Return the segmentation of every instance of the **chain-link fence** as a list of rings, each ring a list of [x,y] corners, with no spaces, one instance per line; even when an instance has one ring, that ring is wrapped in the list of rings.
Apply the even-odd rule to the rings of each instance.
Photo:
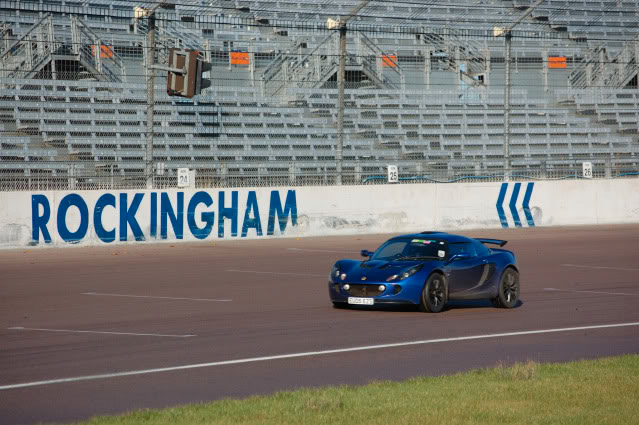
[[[334,13],[331,2],[313,5],[316,14],[298,22],[273,19],[285,12],[261,8],[263,17],[250,12],[254,1],[231,17],[212,6],[168,12],[158,9],[152,39],[147,14],[136,19],[135,4],[121,1],[106,9],[88,3],[78,9],[41,3],[0,1],[0,190],[176,188],[178,168],[194,169],[196,188],[387,183],[387,165],[398,165],[400,183],[582,178],[582,163],[592,162],[594,178],[635,178],[639,169],[639,92],[637,88],[639,38],[630,25],[622,31],[566,30],[557,26],[566,19],[550,14],[546,24],[533,16],[512,34],[512,55],[506,64],[504,38],[493,28],[469,23],[468,13],[517,17],[518,9],[460,5],[458,24],[452,14],[442,26],[397,9],[387,21],[398,25],[371,24],[380,2],[371,2],[360,19],[345,32],[346,50],[340,48],[341,31],[330,30],[316,17]],[[214,84],[192,100],[166,95],[167,72],[144,66],[153,41],[154,64],[167,66],[169,48],[191,48],[214,67],[203,76]],[[612,8],[621,21],[631,20],[634,12],[622,2]],[[583,12],[596,23],[598,14],[588,9]],[[339,92],[344,80],[343,102]]]
[[[52,172],[30,173],[3,172],[0,181],[0,190],[8,191],[31,190],[110,190],[147,188],[148,180],[144,173],[120,173],[116,164],[101,167],[91,174],[86,174],[74,163],[65,164],[55,163],[50,166],[68,170],[67,174],[60,172],[56,174]],[[258,168],[241,170],[216,172],[192,170],[194,180],[190,187],[201,188],[275,187],[300,186],[324,186],[337,184],[335,167],[299,167],[292,163],[289,169],[280,168],[276,171],[262,171]],[[450,169],[426,165],[421,166],[417,165],[411,171],[403,171],[400,164],[398,180],[392,184],[429,183],[454,183],[547,180],[585,179],[581,163],[571,166],[543,169],[535,168],[511,170],[505,175],[503,168],[492,172],[470,166]],[[387,172],[378,166],[368,167],[370,171],[361,171],[367,167],[346,165],[342,171],[342,185],[368,185],[389,184]],[[635,168],[612,163],[595,164],[592,169],[592,178],[599,179],[608,178],[639,178],[639,173]],[[178,172],[172,170],[153,177],[152,187],[162,189],[178,187]],[[413,170],[422,168],[423,172],[417,173]]]

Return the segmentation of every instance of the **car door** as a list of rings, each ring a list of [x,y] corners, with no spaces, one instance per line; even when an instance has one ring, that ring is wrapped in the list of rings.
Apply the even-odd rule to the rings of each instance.
[[[449,243],[449,258],[456,254],[465,253],[470,255],[469,259],[454,260],[448,265],[449,269],[447,273],[449,289],[449,293],[461,292],[472,288],[478,284],[481,279],[484,267],[483,260],[479,258],[475,249],[471,242],[460,242],[456,243]]]
[[[492,250],[488,248],[483,244],[477,240],[473,240],[472,242],[476,252],[478,260],[481,264],[482,268],[481,276],[479,281],[476,285],[478,293],[484,290],[487,283],[493,276],[496,270],[495,256],[493,254]]]

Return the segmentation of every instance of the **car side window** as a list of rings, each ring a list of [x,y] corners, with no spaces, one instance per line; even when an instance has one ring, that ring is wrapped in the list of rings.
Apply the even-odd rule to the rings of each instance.
[[[456,243],[449,243],[449,257],[452,257],[454,255],[465,253],[473,257],[477,256],[476,250],[470,242],[460,242]]]
[[[477,256],[482,257],[487,256],[491,254],[491,250],[488,248],[482,243],[478,241],[473,241],[473,245],[475,248],[477,255]]]

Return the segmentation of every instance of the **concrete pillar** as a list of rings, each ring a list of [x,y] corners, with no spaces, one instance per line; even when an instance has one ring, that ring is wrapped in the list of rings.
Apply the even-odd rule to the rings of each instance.
[[[295,163],[291,162],[289,165],[289,183],[292,185],[296,184],[295,183],[296,170],[295,169]]]
[[[487,89],[491,88],[490,87],[490,83],[491,61],[491,57],[490,50],[486,48],[485,53],[485,69],[484,84]]]
[[[431,49],[425,49],[424,56],[425,54],[424,76],[424,83],[427,90],[430,90],[431,72]]]
[[[220,174],[220,179],[221,187],[227,187],[227,183],[228,167],[226,163],[222,162],[219,166]]]
[[[255,55],[254,50],[255,46],[252,42],[249,45],[249,67],[251,82],[251,87],[255,87]]]
[[[605,53],[603,49],[603,47],[600,51],[599,60],[599,70],[598,81],[598,85],[600,89],[603,88],[604,76],[606,67],[605,60]]]
[[[455,62],[456,82],[456,86],[458,93],[461,88],[461,75],[460,52],[458,48],[453,46],[452,49],[454,52]]]

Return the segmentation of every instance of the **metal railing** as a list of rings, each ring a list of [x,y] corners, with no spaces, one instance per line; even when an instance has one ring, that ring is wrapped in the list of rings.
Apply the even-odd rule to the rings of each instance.
[[[72,18],[72,45],[73,53],[77,55],[84,66],[90,70],[97,79],[109,82],[126,82],[126,70],[123,59],[115,52],[112,46],[106,45],[98,35],[94,32],[78,17],[74,15]]]
[[[571,88],[580,89],[591,87],[620,88],[626,85],[630,79],[637,75],[638,70],[637,63],[637,59],[639,40],[639,34],[633,40],[625,43],[622,50],[611,59],[608,55],[607,50],[604,44],[599,44],[591,49],[578,64],[572,72],[569,77]]]
[[[390,89],[401,90],[405,83],[403,70],[391,54],[385,52],[381,49],[368,37],[362,32],[357,33],[359,47],[358,50],[358,55],[360,62],[369,72],[376,76],[383,89]],[[394,78],[388,77],[384,75],[384,68],[388,69]],[[393,79],[397,80],[399,84],[394,83]]]
[[[0,23],[0,54],[4,53],[9,47],[11,42],[11,36],[12,32],[11,27],[8,23]]]
[[[448,69],[460,72],[461,76],[466,83],[474,86],[482,84],[480,81],[475,79],[474,76],[487,72],[487,46],[485,42],[475,40],[464,30],[449,27],[437,30],[430,29],[422,27],[420,30],[420,36],[424,44],[432,48],[435,52],[439,52],[439,58],[442,64]],[[463,65],[466,65],[466,69],[462,69]]]
[[[316,47],[302,57],[298,54],[288,52],[280,52],[265,70],[262,78],[265,95],[275,96],[283,94],[283,90],[293,82],[299,87],[311,87],[322,81],[328,72],[334,70],[337,63],[336,52],[330,42],[335,38],[333,32],[318,43]],[[325,55],[320,53],[325,51]]]
[[[156,24],[155,33],[155,40],[158,58],[158,62],[162,64],[168,64],[168,53],[170,48],[189,49],[199,52],[198,57],[203,60],[209,60],[205,57],[205,53],[209,48],[209,44],[207,40],[201,36],[201,33],[185,26],[178,22],[166,19],[168,20],[161,20]],[[132,19],[138,35],[145,36],[148,31],[148,26],[147,19]]]
[[[51,15],[46,15],[30,28],[17,40],[12,44],[6,48],[0,56],[0,76],[5,79],[16,78],[30,78],[39,70],[41,66],[47,62],[52,54],[56,51],[59,45],[54,38],[53,19]]]

